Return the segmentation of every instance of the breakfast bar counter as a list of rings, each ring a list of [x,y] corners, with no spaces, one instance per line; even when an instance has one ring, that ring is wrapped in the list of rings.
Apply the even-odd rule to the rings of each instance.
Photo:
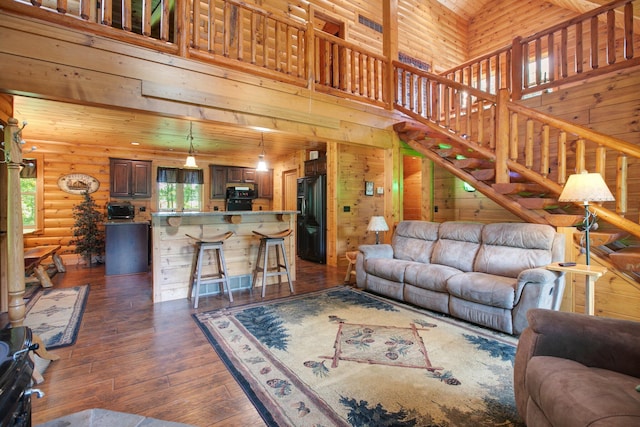
[[[253,233],[254,230],[264,234],[271,234],[290,229],[294,232],[284,240],[292,277],[295,281],[296,240],[295,233],[297,211],[215,211],[213,212],[165,212],[152,214],[152,249],[153,297],[154,302],[159,302],[187,298],[194,258],[195,242],[187,234],[199,238],[221,235],[231,230],[235,234],[224,242],[224,253],[232,291],[250,286],[251,279],[257,256],[261,237]],[[210,290],[203,286],[203,292],[208,293],[217,291],[218,285],[212,285]],[[210,255],[204,264],[205,268],[215,269],[209,264],[214,260]],[[269,277],[269,283],[277,282],[276,277]],[[260,278],[256,286],[262,285]]]

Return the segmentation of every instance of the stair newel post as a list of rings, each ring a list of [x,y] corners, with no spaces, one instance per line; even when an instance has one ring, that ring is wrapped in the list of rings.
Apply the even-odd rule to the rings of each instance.
[[[22,326],[26,313],[26,309],[23,297],[25,292],[24,264],[23,247],[24,248],[20,182],[20,166],[22,162],[22,147],[21,130],[18,126],[18,120],[14,118],[8,118],[8,124],[4,130],[4,160],[7,170],[7,237],[7,259],[8,309],[8,317],[12,327]]]
[[[495,183],[500,184],[509,183],[509,172],[507,167],[507,163],[509,154],[510,136],[509,138],[510,121],[508,105],[509,99],[509,93],[507,89],[500,89],[498,93],[496,125],[496,146],[495,150],[496,156],[495,168],[496,166]]]

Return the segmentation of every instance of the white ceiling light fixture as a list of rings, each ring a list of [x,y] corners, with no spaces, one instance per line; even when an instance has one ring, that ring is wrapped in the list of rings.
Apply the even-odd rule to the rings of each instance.
[[[187,157],[185,162],[184,167],[189,168],[196,168],[198,167],[195,159],[194,152],[193,142],[192,129],[192,122],[190,122],[190,128],[189,135],[187,138],[189,141],[189,153]]]
[[[261,134],[261,140],[260,144],[262,147],[262,152],[258,157],[258,164],[256,168],[256,171],[260,172],[264,172],[268,171],[268,170],[265,158],[265,151],[263,134]]]

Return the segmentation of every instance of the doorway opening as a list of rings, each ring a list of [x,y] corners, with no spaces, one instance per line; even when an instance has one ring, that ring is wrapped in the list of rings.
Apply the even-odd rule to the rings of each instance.
[[[403,220],[424,220],[422,210],[422,158],[415,156],[409,156],[405,155],[403,158]]]

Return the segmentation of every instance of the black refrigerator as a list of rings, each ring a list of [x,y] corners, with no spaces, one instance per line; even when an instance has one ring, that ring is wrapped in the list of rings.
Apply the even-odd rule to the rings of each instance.
[[[297,183],[297,209],[299,213],[297,217],[297,254],[300,258],[311,261],[321,263],[326,263],[326,175],[313,176],[298,178]]]

